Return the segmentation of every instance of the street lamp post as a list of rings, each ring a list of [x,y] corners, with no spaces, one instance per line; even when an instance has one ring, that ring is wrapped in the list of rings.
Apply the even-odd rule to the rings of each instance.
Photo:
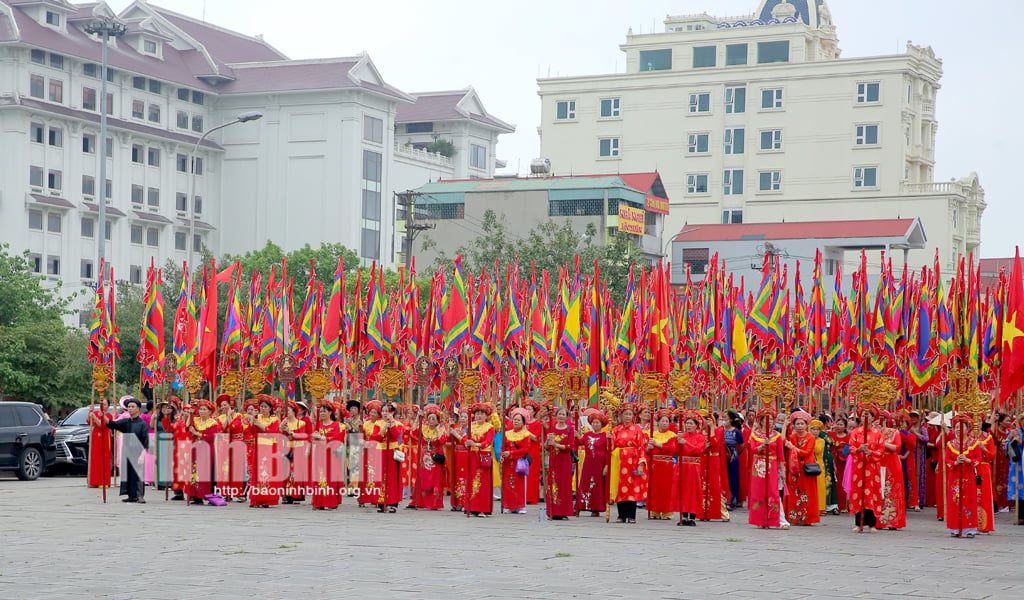
[[[92,35],[100,35],[102,39],[101,62],[100,135],[99,143],[102,149],[98,153],[100,165],[99,184],[101,192],[98,199],[98,217],[99,225],[97,249],[97,270],[104,264],[106,236],[106,199],[107,133],[107,82],[108,60],[108,42],[111,37],[117,38],[125,34],[127,28],[124,24],[106,20],[97,20],[86,25],[85,32]],[[97,278],[97,282],[102,282],[104,273],[100,272]]]
[[[190,159],[191,171],[189,197],[185,200],[191,207],[189,212],[190,216],[189,223],[188,256],[186,272],[193,268],[193,255],[195,243],[195,223],[196,219],[195,204],[196,171],[195,167],[196,157],[200,145],[209,135],[216,131],[238,123],[244,123],[260,119],[263,115],[259,112],[252,111],[239,114],[236,119],[212,128],[203,133],[194,146]]]

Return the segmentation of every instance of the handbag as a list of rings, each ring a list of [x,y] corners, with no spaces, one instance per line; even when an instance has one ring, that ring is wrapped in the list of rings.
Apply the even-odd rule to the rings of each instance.
[[[490,452],[480,452],[479,457],[480,467],[488,468],[491,467],[492,463],[493,454]]]
[[[814,477],[820,476],[822,472],[820,465],[816,462],[810,463],[804,463],[802,467],[803,469],[803,473],[805,476]]]
[[[405,461],[406,457],[405,452],[401,450],[395,450],[393,454],[394,461],[401,463]]]
[[[529,473],[530,461],[525,457],[517,459],[515,470],[517,474],[525,476]]]
[[[435,464],[444,465],[446,460],[445,454],[441,453],[433,453],[431,457]]]

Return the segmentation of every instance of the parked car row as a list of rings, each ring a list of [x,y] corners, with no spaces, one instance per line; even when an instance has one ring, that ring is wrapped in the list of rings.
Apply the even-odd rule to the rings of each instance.
[[[0,471],[13,471],[20,480],[35,480],[49,467],[56,462],[57,449],[55,428],[48,421],[41,405],[28,402],[1,402],[0,407]]]

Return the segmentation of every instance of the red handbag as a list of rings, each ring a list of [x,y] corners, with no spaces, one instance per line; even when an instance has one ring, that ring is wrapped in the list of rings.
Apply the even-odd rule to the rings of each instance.
[[[484,451],[479,453],[480,467],[491,467],[492,463],[493,454],[489,451]]]

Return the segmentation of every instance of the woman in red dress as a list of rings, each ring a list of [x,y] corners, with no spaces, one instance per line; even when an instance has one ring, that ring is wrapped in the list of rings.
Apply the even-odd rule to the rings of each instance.
[[[251,424],[253,420],[259,413],[259,400],[256,398],[251,398],[244,403],[244,411],[240,418],[240,423],[242,427],[242,440],[245,446],[246,456],[246,471],[248,474],[248,484],[242,496],[247,496],[251,487],[255,480],[255,475],[256,465],[255,461],[256,455],[256,434],[254,429]]]
[[[450,431],[452,467],[450,484],[451,500],[451,512],[461,512],[465,510],[466,496],[467,492],[469,451],[466,443],[469,427],[469,415],[467,411],[463,411],[458,415],[458,419]]]
[[[882,500],[881,511],[877,516],[877,527],[892,530],[896,530],[906,527],[906,511],[902,464],[900,458],[902,447],[902,437],[899,430],[895,428],[895,419],[891,415],[883,414],[885,426],[882,431],[883,445],[884,449],[880,465],[881,491]]]
[[[697,515],[704,509],[705,491],[703,476],[702,459],[711,446],[710,442],[700,429],[704,422],[700,413],[693,410],[683,410],[680,415],[684,430],[677,434],[678,472],[677,482],[678,508],[680,515],[679,526],[696,526]]]
[[[979,506],[978,513],[978,532],[987,533],[994,531],[994,512],[995,508],[993,478],[993,462],[997,455],[995,443],[989,432],[983,430],[980,415],[975,422],[974,434],[979,443],[981,458],[976,467],[977,477],[980,481],[978,493]]]
[[[646,449],[650,466],[649,483],[649,494],[647,507],[651,519],[660,520],[669,520],[671,513],[679,512],[679,499],[677,477],[674,461],[677,450],[677,434],[670,429],[672,411],[668,409],[660,409],[656,415],[656,428],[652,437],[648,441]]]
[[[604,412],[596,408],[590,408],[583,413],[588,418],[589,429],[577,436],[577,445],[583,452],[579,478],[577,486],[577,511],[590,511],[592,517],[596,517],[608,507],[608,483],[609,435],[603,429],[608,420]]]
[[[280,492],[279,487],[285,474],[276,472],[279,430],[279,420],[273,412],[277,403],[271,396],[264,394],[257,395],[259,411],[247,424],[248,433],[256,439],[255,451],[253,463],[254,469],[251,474],[249,495],[250,507],[265,508],[279,504]]]
[[[976,482],[976,470],[983,457],[979,442],[973,434],[973,420],[966,415],[961,414],[952,418],[951,431],[947,432],[943,458],[946,464],[946,484],[945,489],[946,525],[953,537],[975,538],[979,524],[978,513],[978,486]]]
[[[213,411],[213,404],[204,398],[194,401],[198,415],[190,421],[187,425],[194,451],[189,458],[190,480],[186,485],[185,493],[190,503],[202,505],[207,495],[213,494],[214,450],[216,437],[220,430],[220,424],[212,417]]]
[[[549,429],[545,440],[548,450],[547,494],[546,501],[548,516],[554,520],[564,520],[575,514],[573,494],[573,478],[574,466],[573,459],[575,430],[568,422],[568,409],[564,407],[555,407],[553,411],[555,422]]]
[[[530,434],[529,452],[531,463],[530,473],[526,476],[526,504],[538,504],[540,500],[541,463],[542,455],[541,443],[544,438],[544,422],[536,416],[540,410],[540,406],[536,401],[528,400],[523,404],[529,416],[525,426]],[[506,427],[507,431],[512,427]]]
[[[793,427],[793,432],[785,442],[785,447],[791,452],[790,467],[788,473],[788,489],[785,501],[787,518],[793,525],[811,525],[820,521],[817,478],[805,474],[803,464],[817,464],[814,454],[816,437],[808,432],[808,425],[813,418],[805,411],[796,411],[790,415],[790,421]]]
[[[618,485],[615,491],[615,500],[617,504],[618,522],[635,524],[637,503],[646,499],[646,475],[647,465],[645,453],[647,437],[640,427],[634,423],[634,407],[630,404],[622,404],[619,413],[620,424],[612,431],[613,452],[618,450]]]
[[[285,485],[284,504],[291,504],[305,500],[305,487],[308,482],[308,448],[307,443],[310,433],[306,420],[299,417],[299,408],[296,402],[288,402],[286,409],[286,417],[279,425],[281,433],[288,437],[288,452],[286,456],[289,463],[289,473]]]
[[[492,474],[494,451],[493,441],[495,434],[494,428],[488,420],[493,409],[488,403],[478,402],[472,405],[473,422],[470,426],[468,435],[463,437],[467,451],[466,471],[467,491],[465,508],[474,516],[490,515],[492,511],[493,478]]]
[[[854,532],[861,532],[865,529],[872,533],[876,529],[877,519],[882,507],[880,466],[884,450],[883,435],[875,428],[881,415],[877,407],[860,405],[858,409],[859,426],[850,433],[849,467],[851,475],[851,486],[849,492],[849,511],[855,515],[855,523]]]
[[[109,405],[105,399],[100,399],[98,410],[93,410],[89,417],[90,436],[87,484],[91,487],[110,488],[112,460],[112,431],[105,426],[105,422],[115,419],[109,411]]]
[[[245,457],[241,455],[241,449],[244,448],[241,415],[234,411],[234,399],[227,394],[221,394],[217,399],[218,414],[216,418],[222,434],[217,437],[217,475],[216,479],[217,491],[227,500],[234,499],[239,502],[243,502],[244,486]],[[236,450],[240,453],[235,455]]]
[[[902,446],[899,453],[902,465],[902,472],[904,476],[903,487],[905,494],[905,505],[907,509],[912,509],[916,512],[920,512],[918,483],[918,479],[917,450],[918,437],[911,429],[911,419],[910,414],[903,414],[900,418],[900,428],[899,433]]]
[[[501,450],[501,465],[502,499],[503,508],[515,514],[526,514],[527,490],[529,475],[518,471],[519,459],[524,459],[528,456],[531,443],[531,434],[526,425],[529,414],[528,409],[516,408],[511,411],[512,429],[504,432]],[[528,473],[540,468],[540,464],[539,460],[529,464]]]
[[[319,413],[311,438],[311,476],[312,492],[311,505],[314,510],[336,510],[342,502],[342,488],[344,484],[344,466],[343,461],[346,431],[339,422],[334,420],[335,412],[344,419],[344,408],[338,403],[322,401],[318,409]]]
[[[782,524],[782,511],[779,493],[779,481],[780,465],[784,464],[784,446],[782,435],[774,429],[775,412],[768,407],[758,412],[746,446],[749,450],[751,462],[748,501],[749,510],[748,523],[762,528],[777,527],[789,528],[788,524]]]
[[[382,420],[377,423],[369,439],[377,443],[380,452],[381,486],[377,499],[378,513],[394,513],[403,495],[403,490],[400,483],[401,463],[395,459],[395,452],[401,449],[404,432],[404,425],[396,419],[399,406],[395,403],[390,402],[383,405],[381,410]]]
[[[994,424],[990,430],[997,450],[994,462],[994,497],[998,512],[1007,512],[1012,504],[1008,497],[1009,462],[1006,454],[1003,450],[1012,426],[1012,421],[1007,414],[993,412],[990,421]]]
[[[416,461],[415,470],[412,479],[414,483],[412,500],[409,508],[436,510],[442,509],[444,505],[444,492],[442,484],[442,475],[446,458],[443,451],[448,439],[447,431],[441,424],[442,411],[437,404],[429,404],[422,411],[424,422],[419,428],[411,431],[409,439],[410,455],[422,457]]]
[[[755,413],[754,409],[748,409],[744,415],[744,422],[741,429],[741,434],[744,441],[744,445],[739,457],[740,464],[739,469],[740,469],[739,500],[736,507],[742,507],[744,503],[748,501],[749,489],[751,457],[750,450],[745,441],[748,440],[753,428]]]
[[[717,426],[717,415],[701,408],[699,412],[703,419],[703,433],[709,443],[707,450],[701,458],[702,492],[700,509],[697,513],[697,519],[704,521],[722,519],[726,521],[730,518],[727,511],[723,512],[725,501],[723,494],[722,476],[724,441],[724,428]]]
[[[840,416],[835,419],[830,435],[834,441],[832,451],[837,482],[835,486],[837,494],[839,513],[845,512],[848,508],[848,500],[845,488],[842,484],[846,470],[847,462],[850,451],[849,444],[850,435],[847,431],[847,418]]]
[[[363,450],[361,464],[359,506],[375,502],[381,494],[382,488],[382,452],[378,440],[374,439],[374,432],[382,421],[381,416],[382,405],[380,401],[374,400],[367,403],[364,409],[363,432]]]

